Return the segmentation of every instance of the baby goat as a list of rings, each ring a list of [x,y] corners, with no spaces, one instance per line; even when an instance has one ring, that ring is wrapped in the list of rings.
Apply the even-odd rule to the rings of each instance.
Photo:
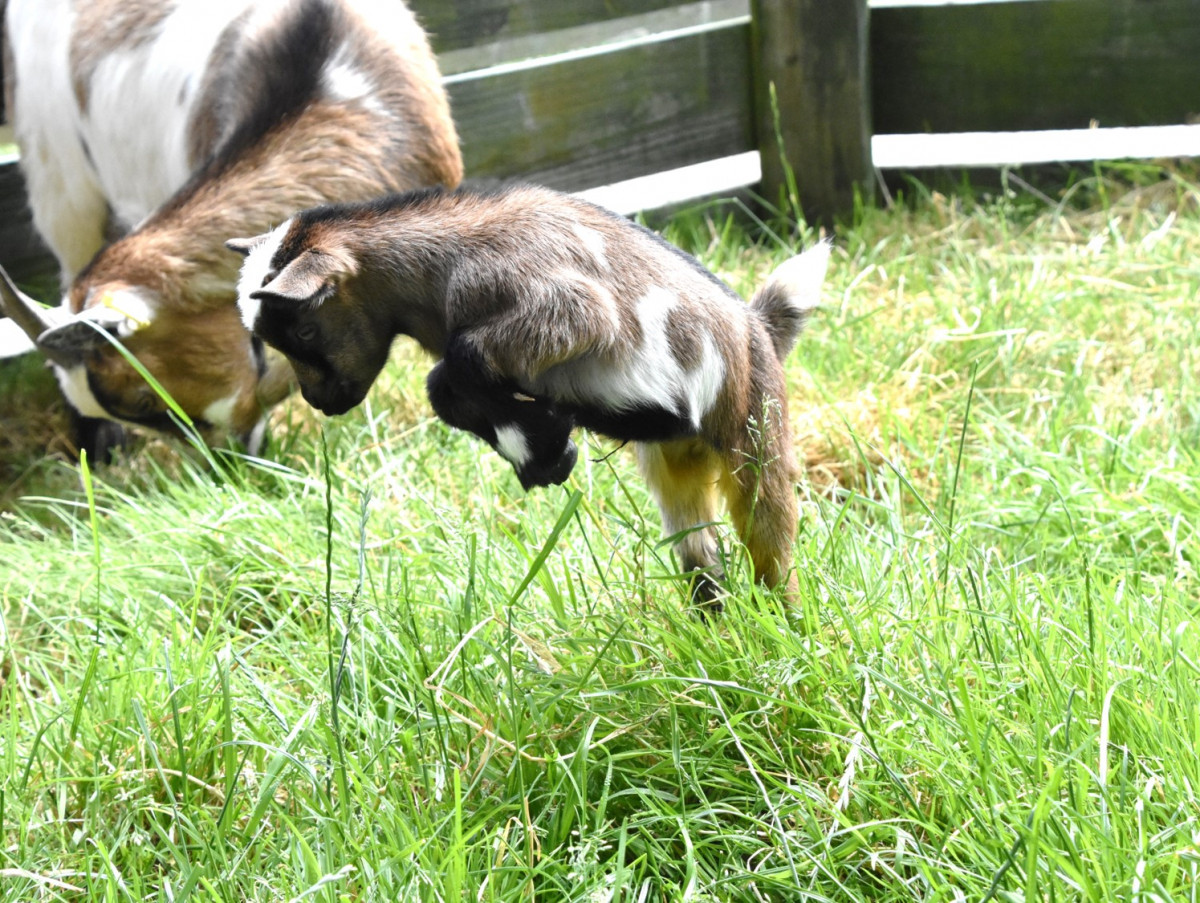
[[[305,400],[328,415],[341,414],[360,403],[385,363],[393,337],[408,334],[439,359],[426,384],[434,411],[448,424],[477,434],[513,464],[524,488],[564,482],[576,461],[570,433],[577,425],[636,445],[640,467],[659,503],[667,535],[677,535],[682,566],[701,573],[692,591],[701,602],[716,596],[715,490],[721,490],[759,577],[772,587],[788,582],[797,517],[783,362],[819,298],[830,249],[823,243],[781,265],[748,305],[695,260],[643,228],[578,198],[525,186],[492,194],[419,190],[362,204],[325,206],[302,211],[265,236],[230,241],[228,246],[246,255],[239,283],[239,308],[248,329],[290,359]]]

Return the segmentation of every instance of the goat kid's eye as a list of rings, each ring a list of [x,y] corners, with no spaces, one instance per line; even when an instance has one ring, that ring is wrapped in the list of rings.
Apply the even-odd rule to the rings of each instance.
[[[305,323],[298,326],[295,332],[296,337],[299,341],[307,343],[312,341],[317,337],[318,331],[318,327],[313,323]]]

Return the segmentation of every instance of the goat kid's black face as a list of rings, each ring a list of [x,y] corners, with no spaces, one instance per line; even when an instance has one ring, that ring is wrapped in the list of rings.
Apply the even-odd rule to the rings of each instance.
[[[353,290],[354,261],[345,253],[312,245],[296,220],[290,220],[269,234],[252,239],[231,239],[226,246],[246,257],[238,284],[238,307],[244,324],[257,338],[281,352],[289,361],[303,396],[309,404],[328,415],[343,414],[361,402],[388,358],[393,332],[372,318]]]
[[[298,300],[263,290],[251,295],[262,304],[252,330],[255,335],[285,355],[294,370],[302,395],[310,405],[330,416],[342,414],[361,403],[387,360],[392,337],[373,324],[352,305],[342,301],[335,290],[328,289],[310,299]]]

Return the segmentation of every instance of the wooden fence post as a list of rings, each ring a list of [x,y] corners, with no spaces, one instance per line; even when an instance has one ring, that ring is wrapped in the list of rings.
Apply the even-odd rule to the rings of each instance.
[[[866,198],[874,193],[874,173],[871,154],[870,83],[868,73],[868,0],[752,0],[752,34],[755,77],[755,115],[757,139],[762,158],[764,197],[774,204],[787,186],[785,166],[779,152],[780,141],[796,179],[800,203],[807,220],[829,225],[853,212],[856,189]]]

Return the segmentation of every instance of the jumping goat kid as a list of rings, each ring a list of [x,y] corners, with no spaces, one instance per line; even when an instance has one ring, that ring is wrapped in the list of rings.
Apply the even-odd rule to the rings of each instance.
[[[157,394],[95,326],[117,337],[192,419],[209,442],[231,434],[256,448],[266,409],[286,396],[293,378],[285,361],[269,361],[242,325],[235,303],[238,259],[223,247],[228,236],[267,230],[298,209],[334,200],[354,200],[425,185],[457,186],[463,172],[457,139],[439,73],[425,35],[401,0],[6,0],[5,85],[36,227],[58,259],[65,293],[61,308],[46,311],[0,278],[0,297],[11,322],[0,321],[0,357],[38,348],[50,360],[69,403],[83,416],[171,431],[174,424]]]
[[[512,464],[524,488],[564,482],[575,464],[576,449],[570,435],[576,425],[635,444],[641,469],[659,503],[667,534],[676,535],[683,568],[702,572],[693,589],[698,601],[709,601],[717,595],[716,491],[722,492],[759,577],[772,587],[788,583],[797,514],[783,362],[819,298],[830,249],[824,242],[781,265],[748,304],[692,258],[645,229],[577,198],[535,187],[492,193],[414,191],[363,204],[326,206],[301,212],[268,234],[228,243],[246,256],[239,285],[239,304],[246,327],[290,359],[305,400],[328,415],[341,414],[360,403],[385,363],[395,335],[409,335],[439,360],[428,376],[427,389],[434,411],[447,423],[480,436]]]

